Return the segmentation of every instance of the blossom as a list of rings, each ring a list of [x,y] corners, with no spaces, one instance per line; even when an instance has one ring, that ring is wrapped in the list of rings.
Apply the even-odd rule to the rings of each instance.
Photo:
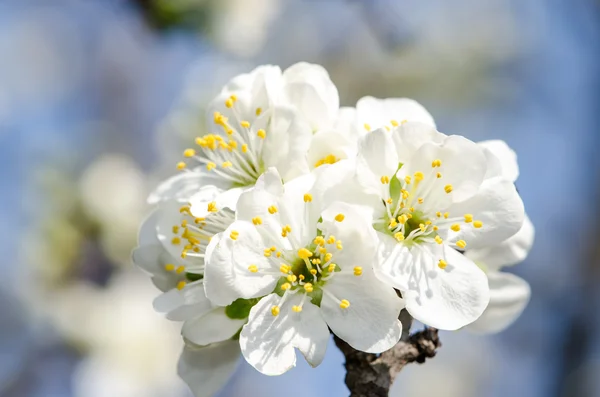
[[[527,256],[533,244],[534,236],[534,226],[526,215],[521,229],[514,235],[506,240],[490,246],[466,250],[465,255],[479,265],[487,274],[490,290],[490,303],[480,318],[468,326],[470,330],[478,332],[499,332],[511,325],[520,315],[526,307],[531,293],[529,285],[526,281],[515,275],[501,271],[503,267],[514,265],[523,261]],[[518,176],[519,171],[515,153],[502,141],[493,140],[478,143],[484,148],[488,162],[488,175],[508,179],[515,183]]]
[[[206,296],[203,283],[204,265],[204,257],[207,245],[213,235],[226,229],[234,221],[234,214],[230,207],[230,195],[223,193],[213,201],[207,203],[193,196],[189,200],[190,204],[183,205],[175,201],[164,202],[143,222],[139,235],[139,247],[134,250],[132,256],[134,263],[150,274],[154,283],[164,293],[155,299],[154,306],[157,311],[167,313],[167,318],[176,321],[184,321],[182,331],[186,344],[179,361],[178,371],[197,397],[210,396],[223,385],[235,368],[240,353],[238,340],[232,340],[246,321],[247,313],[239,316],[239,304],[233,308],[214,305]],[[192,204],[197,208],[194,214],[190,210]]]
[[[380,242],[378,259],[373,266],[378,277],[401,291],[408,311],[420,322],[442,329],[457,329],[476,320],[489,302],[489,289],[485,274],[469,259],[460,253],[467,247],[477,248],[503,241],[517,232],[523,223],[524,211],[522,202],[511,180],[487,174],[487,160],[483,148],[461,136],[447,136],[424,124],[408,122],[389,131],[382,127],[361,138],[355,169],[355,180],[368,200],[373,211],[373,225],[377,231]]]
[[[281,72],[280,67],[268,65],[259,67],[250,73],[234,77],[208,107],[208,133],[195,139],[195,147],[186,149],[183,154],[186,159],[176,165],[182,172],[162,183],[149,199],[150,203],[172,198],[183,198],[203,192],[207,195],[214,195],[215,191],[234,189],[240,191],[253,185],[261,174],[269,167],[275,167],[286,181],[309,171],[306,161],[306,155],[313,132],[330,128],[334,125],[339,107],[338,93],[324,68],[318,65],[298,63]]]
[[[226,305],[240,298],[257,300],[240,335],[241,352],[248,362],[261,372],[270,375],[280,375],[295,365],[296,356],[293,348],[298,349],[312,366],[318,366],[323,359],[329,337],[328,327],[338,336],[357,349],[368,352],[381,352],[392,347],[401,337],[401,324],[397,319],[403,303],[392,288],[381,283],[374,275],[371,265],[377,251],[377,239],[374,231],[369,225],[369,218],[358,207],[337,201],[323,208],[324,192],[314,182],[315,174],[303,176],[283,185],[277,172],[271,169],[260,178],[255,187],[242,194],[237,205],[236,221],[229,226],[226,231],[215,236],[208,247],[205,281],[207,295],[215,304]]]
[[[307,154],[308,166],[314,168],[326,163],[331,164],[341,160],[355,157],[356,153],[358,140],[369,132],[379,128],[385,128],[389,130],[400,124],[408,122],[419,122],[436,127],[433,118],[423,106],[414,100],[407,98],[393,98],[381,99],[368,96],[362,98],[357,102],[356,107],[343,107],[339,109],[335,123],[331,129],[322,131],[314,135]]]

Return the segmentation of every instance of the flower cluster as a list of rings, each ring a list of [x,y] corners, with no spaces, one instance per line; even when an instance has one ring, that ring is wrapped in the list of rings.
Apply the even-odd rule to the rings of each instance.
[[[217,368],[233,368],[239,354],[264,375],[280,375],[295,366],[297,348],[313,367],[322,362],[331,332],[356,349],[377,354],[395,346],[403,331],[397,316],[403,308],[423,324],[451,331],[467,326],[480,331],[497,331],[509,325],[523,310],[530,296],[527,283],[513,275],[500,272],[500,267],[523,261],[532,243],[534,233],[514,184],[518,174],[515,154],[502,141],[473,142],[463,137],[438,133],[432,116],[417,102],[405,98],[383,99],[364,97],[352,108],[340,108],[337,89],[322,66],[300,63],[283,71],[274,66],[263,66],[232,79],[209,106],[206,134],[196,137],[195,146],[184,151],[178,174],[161,184],[149,199],[157,208],[143,224],[132,260],[151,275],[154,283],[164,293],[154,301],[155,309],[173,320],[183,321],[182,333],[187,345],[180,362],[180,374],[198,394],[207,395],[216,390],[227,377],[206,375]]]

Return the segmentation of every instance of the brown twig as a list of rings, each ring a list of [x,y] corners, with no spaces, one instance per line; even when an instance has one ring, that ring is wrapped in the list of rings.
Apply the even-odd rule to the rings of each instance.
[[[428,358],[434,357],[437,349],[441,346],[438,335],[438,330],[433,328],[427,328],[403,339],[391,349],[379,355],[355,350],[342,340],[334,336],[335,343],[344,355],[346,372],[345,382],[350,392],[350,397],[387,397],[395,378],[405,365],[413,362],[422,363]],[[411,329],[409,325],[404,329]]]

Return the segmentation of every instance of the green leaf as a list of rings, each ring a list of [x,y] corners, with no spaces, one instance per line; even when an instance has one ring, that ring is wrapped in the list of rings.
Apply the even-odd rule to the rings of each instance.
[[[244,319],[248,318],[251,308],[259,302],[259,298],[249,299],[243,299],[239,298],[231,304],[225,308],[225,312],[228,317],[232,319]]]

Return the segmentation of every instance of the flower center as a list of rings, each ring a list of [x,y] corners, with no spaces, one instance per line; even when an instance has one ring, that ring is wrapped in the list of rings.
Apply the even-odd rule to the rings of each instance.
[[[462,227],[482,228],[483,223],[473,219],[473,214],[466,214],[459,216],[454,216],[443,210],[451,204],[447,197],[453,190],[453,185],[443,182],[442,163],[441,159],[434,159],[431,164],[431,168],[428,173],[417,171],[411,176],[405,176],[402,180],[395,176],[382,176],[380,180],[383,188],[383,204],[385,208],[385,215],[374,222],[374,227],[379,231],[391,235],[400,243],[410,246],[419,243],[432,243],[443,244],[444,240],[440,237],[449,230],[453,232],[459,232]],[[467,245],[463,239],[450,244],[459,249],[464,249]],[[445,267],[445,261],[440,261],[440,267]],[[402,168],[402,163],[398,168]]]
[[[238,98],[232,94],[225,102],[225,106],[230,110],[231,117],[227,117],[219,112],[215,112],[213,116],[214,123],[217,127],[217,132],[198,137],[194,140],[199,149],[188,148],[183,152],[184,156],[191,162],[215,173],[220,177],[231,182],[236,186],[246,186],[254,184],[264,170],[262,155],[263,143],[267,136],[265,129],[254,127],[251,122],[244,120],[235,105]],[[195,167],[189,168],[187,163],[182,161],[177,164],[177,168],[181,170],[193,171]],[[255,113],[258,117],[262,112],[262,108],[256,108]]]
[[[202,278],[204,270],[204,254],[209,242],[214,235],[224,230],[233,222],[234,218],[233,213],[227,209],[217,210],[215,201],[208,204],[209,214],[205,217],[194,217],[190,211],[190,205],[185,205],[179,208],[179,218],[181,222],[172,226],[172,237],[170,243],[175,246],[181,249],[180,255],[182,259],[190,259],[193,264],[186,266],[182,265],[176,266],[172,264],[165,264],[165,271],[173,271],[180,275],[185,272],[186,278],[190,281],[195,281]],[[183,289],[186,285],[185,281],[181,281],[177,286],[178,289]],[[193,260],[198,258],[198,262]]]

